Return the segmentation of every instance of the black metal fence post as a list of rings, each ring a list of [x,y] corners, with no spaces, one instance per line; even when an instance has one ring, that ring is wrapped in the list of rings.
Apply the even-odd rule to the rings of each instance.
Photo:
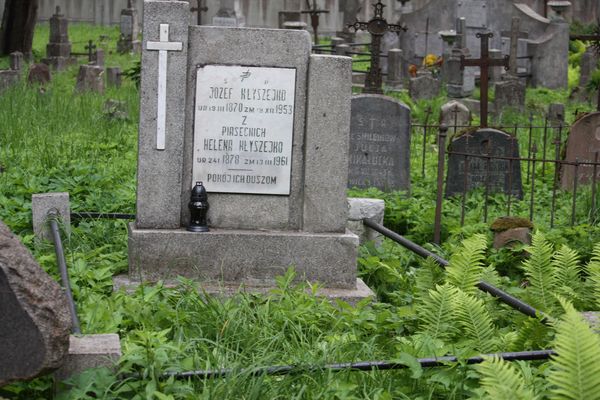
[[[448,127],[444,125],[441,125],[439,130],[438,141],[438,166],[436,206],[434,228],[434,243],[439,244],[441,243],[441,221],[443,202],[443,188],[445,156],[445,140],[447,135]]]

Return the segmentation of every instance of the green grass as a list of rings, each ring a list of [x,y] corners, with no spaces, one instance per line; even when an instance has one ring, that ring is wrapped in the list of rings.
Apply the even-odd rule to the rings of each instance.
[[[435,297],[428,291],[445,280],[443,272],[387,240],[378,249],[371,245],[361,247],[360,273],[376,290],[382,302],[362,303],[353,308],[343,303],[331,304],[312,295],[313,287],[292,284],[293,272],[278,278],[278,289],[268,296],[241,294],[228,300],[198,294],[196,284],[183,279],[176,289],[145,285],[132,294],[112,291],[112,276],[127,271],[127,234],[125,221],[74,221],[71,236],[65,239],[67,261],[84,333],[120,333],[124,353],[117,373],[95,369],[72,379],[58,398],[87,399],[194,399],[198,398],[249,399],[461,399],[476,395],[480,377],[472,367],[459,364],[425,371],[415,364],[415,357],[450,354],[468,357],[483,350],[467,337],[452,334],[458,325],[448,325],[447,339],[432,339],[423,328],[422,314],[430,315]],[[51,245],[34,248],[31,221],[31,195],[35,193],[69,191],[73,211],[134,212],[139,94],[134,84],[127,80],[120,89],[109,88],[104,95],[74,93],[77,65],[63,72],[54,74],[52,82],[43,88],[22,83],[0,95],[0,219],[19,235],[45,269],[57,278],[56,264]],[[432,238],[437,150],[431,135],[425,144],[420,134],[413,136],[412,194],[351,190],[349,194],[385,198],[387,225],[448,258],[463,251],[460,244],[475,233],[490,235],[487,224],[482,223],[482,193],[469,194],[465,228],[459,226],[460,206],[456,199],[444,200],[444,244],[439,248],[426,243]],[[479,292],[470,302],[477,305],[478,314],[489,312],[497,350],[525,350],[549,345],[554,331],[527,319]],[[525,278],[520,266],[527,253],[520,247],[513,250],[485,250],[486,279],[515,295],[526,296],[530,290],[519,283]],[[323,369],[286,376],[250,376],[252,368],[270,365],[320,366],[328,363],[391,359],[408,366],[407,370],[333,373]],[[76,52],[82,52],[87,40],[109,35],[102,47],[106,49],[106,65],[131,69],[138,57],[115,54],[117,30],[72,23],[69,31]],[[588,260],[600,232],[596,226],[581,225],[552,230],[540,223],[551,243],[567,243]],[[48,377],[0,388],[0,397],[23,399],[51,398],[52,382]],[[223,379],[177,381],[160,376],[166,371],[178,371],[229,368],[235,373]],[[412,102],[404,92],[396,95],[411,106],[414,119],[423,123],[427,107],[432,106],[430,121],[437,121],[442,96],[430,102]],[[527,91],[531,110],[542,110],[549,102],[564,101],[567,93],[539,89]],[[129,119],[111,119],[103,109],[107,99],[125,101]],[[547,364],[526,363],[533,386],[544,389]],[[540,181],[541,193],[535,206],[541,215],[548,207],[551,170]],[[48,25],[39,25],[34,41],[35,59],[43,57],[48,35]],[[564,226],[570,211],[570,195],[559,193],[560,225]],[[490,217],[503,214],[502,195],[490,199]],[[527,121],[527,115],[505,114],[505,124]],[[426,176],[421,178],[421,145],[427,147]],[[527,200],[513,204],[515,214],[528,214]],[[582,195],[579,220],[587,220],[585,204],[589,191]],[[567,118],[572,121],[573,105],[569,104]]]

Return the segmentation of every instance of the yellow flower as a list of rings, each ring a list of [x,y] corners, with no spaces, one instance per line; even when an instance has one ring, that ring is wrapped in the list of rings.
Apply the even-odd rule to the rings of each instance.
[[[432,54],[428,54],[423,60],[423,65],[426,67],[430,67],[436,64],[438,60],[438,58],[436,55]]]

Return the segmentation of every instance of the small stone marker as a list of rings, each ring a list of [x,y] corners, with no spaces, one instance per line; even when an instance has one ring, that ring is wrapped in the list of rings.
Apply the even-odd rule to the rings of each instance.
[[[499,116],[502,111],[507,108],[511,108],[519,111],[523,111],[525,107],[525,103],[526,87],[524,82],[517,78],[511,78],[505,81],[496,83],[495,88],[495,97],[494,104],[496,111],[496,115]]]
[[[547,117],[549,122],[551,126],[557,128],[562,122],[564,125],[565,117],[565,108],[564,104],[560,103],[553,103],[549,105],[548,110]]]
[[[105,56],[104,51],[102,48],[98,48],[94,54],[93,55],[92,60],[92,64],[102,67],[104,67],[105,60]]]
[[[510,160],[479,157],[487,155],[498,157],[519,157],[519,151],[518,140],[508,133],[488,128],[484,128],[470,133],[466,133],[453,139],[450,144],[446,184],[446,197],[462,194],[466,190],[488,187],[489,193],[501,193],[510,194],[518,198],[522,198],[523,192],[522,187],[520,162],[516,160],[511,162]]]
[[[439,95],[441,88],[441,81],[428,73],[425,73],[409,80],[409,95],[413,100],[430,99],[434,98]]]
[[[572,162],[594,162],[596,153],[600,153],[600,112],[595,112],[586,115],[575,122],[571,127],[566,146],[566,150],[565,161]],[[575,177],[575,165],[561,165],[561,187],[566,190],[573,190],[573,185]],[[593,180],[593,165],[579,165],[577,169],[578,183],[585,184],[590,184]],[[596,169],[596,176],[597,182],[600,181],[600,164]]]
[[[499,249],[503,247],[511,247],[518,243],[529,245],[531,244],[531,229],[534,227],[531,221],[525,218],[515,217],[500,217],[491,224],[490,228],[494,233],[494,239],[493,246],[495,249]]]
[[[472,117],[469,108],[457,100],[452,100],[442,105],[440,113],[440,125],[446,125],[448,128],[448,134],[451,138],[458,132],[459,132],[470,127]]]
[[[10,69],[14,71],[20,71],[23,67],[24,57],[22,52],[17,51],[10,54]]]
[[[120,88],[122,83],[122,72],[120,68],[121,67],[108,67],[106,70],[107,86],[113,87]]]
[[[348,215],[347,229],[358,235],[361,245],[370,241],[374,241],[376,245],[381,245],[383,237],[380,233],[364,225],[363,220],[368,219],[383,225],[385,206],[384,200],[367,198],[348,198],[349,217]]]
[[[0,386],[14,381],[30,379],[48,373],[61,366],[67,353],[71,323],[66,297],[58,284],[42,270],[26,247],[14,236],[4,224],[0,221],[0,314],[1,318],[0,329]]]
[[[119,336],[116,334],[98,334],[94,335],[76,336],[70,335],[68,353],[63,365],[55,374],[55,378],[62,381],[67,379],[86,370],[94,368],[105,367],[116,370],[115,366],[122,354],[121,349]]]
[[[580,64],[580,76],[579,87],[585,88],[589,81],[591,77],[592,72],[598,67],[599,56],[597,52],[594,48],[590,46],[586,50],[581,59]]]
[[[51,74],[48,65],[44,64],[32,64],[29,71],[28,78],[28,82],[31,84],[38,83],[36,84],[44,85],[50,82],[51,78]]]
[[[350,165],[348,177],[348,186],[361,188],[376,187],[383,191],[404,190],[410,190],[410,130],[411,126],[410,109],[404,104],[385,96],[384,95],[357,95],[352,98],[351,127],[350,138]]]
[[[96,65],[81,65],[79,71],[75,88],[79,92],[90,91],[100,93],[104,93],[104,68]]]

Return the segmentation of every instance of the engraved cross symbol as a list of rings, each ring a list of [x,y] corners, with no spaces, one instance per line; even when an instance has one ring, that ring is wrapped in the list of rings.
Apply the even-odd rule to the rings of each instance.
[[[157,124],[156,150],[165,150],[166,112],[166,95],[167,73],[167,69],[168,51],[182,51],[183,47],[183,42],[169,42],[169,24],[160,24],[160,41],[156,42],[152,41],[146,41],[146,50],[154,50],[159,52],[158,67],[158,87],[157,116],[156,120]]]

